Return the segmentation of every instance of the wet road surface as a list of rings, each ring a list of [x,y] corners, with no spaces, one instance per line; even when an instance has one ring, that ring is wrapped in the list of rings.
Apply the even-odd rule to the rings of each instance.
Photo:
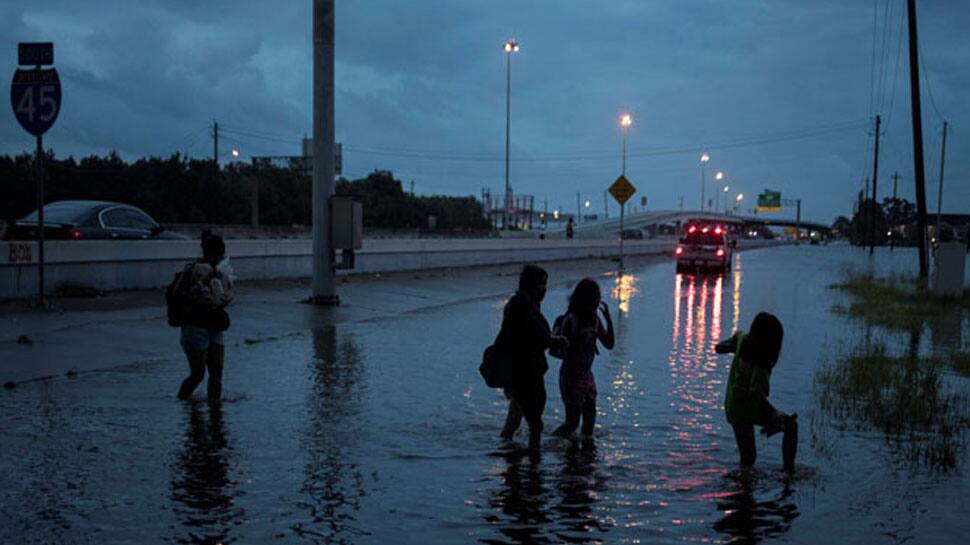
[[[939,473],[901,463],[888,441],[877,433],[821,427],[813,391],[816,366],[861,338],[863,327],[830,311],[840,295],[827,288],[847,264],[867,261],[858,250],[836,246],[769,249],[738,254],[732,271],[723,275],[675,275],[673,262],[597,276],[614,314],[618,345],[594,362],[600,416],[594,440],[585,442],[546,437],[540,457],[523,452],[524,430],[511,445],[498,439],[506,398],[485,386],[477,372],[478,358],[499,327],[503,297],[480,299],[394,316],[316,327],[266,342],[239,343],[227,349],[225,402],[216,410],[200,398],[180,404],[173,395],[188,366],[175,358],[25,385],[0,395],[0,543],[597,543],[756,542],[817,543],[828,535],[842,543],[953,542],[970,531],[967,477],[960,471]],[[713,354],[713,344],[746,325],[762,309],[777,314],[787,329],[783,353],[772,379],[772,400],[782,410],[797,412],[802,425],[797,474],[790,479],[781,472],[780,437],[758,439],[758,469],[740,472],[733,437],[721,409],[730,358]],[[562,419],[555,360],[550,360],[546,428],[551,431]],[[550,321],[564,309],[569,286],[553,277],[543,309]],[[910,270],[906,250],[877,256],[879,270]],[[945,339],[963,345],[966,324],[961,320]]]

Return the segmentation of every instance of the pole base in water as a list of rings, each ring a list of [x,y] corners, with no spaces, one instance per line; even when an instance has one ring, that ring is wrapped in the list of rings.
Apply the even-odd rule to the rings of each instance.
[[[340,306],[340,299],[338,295],[333,295],[331,296],[312,296],[305,300],[306,303],[315,305],[324,306]]]

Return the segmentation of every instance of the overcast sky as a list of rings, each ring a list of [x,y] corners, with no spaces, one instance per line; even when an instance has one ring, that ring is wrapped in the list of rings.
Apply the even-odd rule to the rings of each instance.
[[[621,173],[619,114],[629,111],[635,120],[628,137],[627,175],[651,208],[697,208],[700,202],[700,150],[709,150],[707,196],[713,192],[712,172],[723,170],[732,196],[743,191],[749,206],[764,187],[782,191],[783,197],[801,197],[805,217],[826,222],[847,213],[872,166],[871,117],[880,112],[885,126],[879,174],[879,197],[892,192],[891,172],[900,171],[899,195],[913,199],[909,74],[904,22],[905,0],[764,0],[760,1],[690,0],[408,1],[338,0],[336,20],[336,133],[344,148],[344,176],[359,177],[374,169],[388,169],[422,194],[478,195],[484,186],[499,194],[504,188],[506,38],[518,38],[522,49],[512,57],[511,185],[516,193],[535,195],[538,202],[575,211],[577,191],[602,212],[604,190]],[[14,73],[17,41],[52,40],[63,89],[63,109],[44,142],[60,157],[117,152],[127,159],[182,151],[196,157],[212,156],[211,120],[221,124],[223,161],[232,145],[248,156],[299,154],[301,136],[311,134],[311,0],[269,2],[252,0],[36,0],[0,3],[0,57]],[[970,13],[964,0],[918,2],[923,58],[923,120],[930,210],[935,212],[942,115],[951,123],[943,210],[970,212],[970,159],[964,134],[969,130]],[[0,123],[0,153],[20,153],[35,145],[8,108]]]

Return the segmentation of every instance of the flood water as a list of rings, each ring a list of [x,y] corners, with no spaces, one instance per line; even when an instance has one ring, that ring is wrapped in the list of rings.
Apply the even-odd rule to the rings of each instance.
[[[239,343],[227,348],[226,403],[214,410],[204,402],[180,403],[173,396],[187,366],[180,360],[142,364],[27,385],[0,394],[0,543],[631,543],[732,542],[951,543],[970,533],[966,454],[955,470],[939,471],[899,458],[893,440],[871,430],[822,425],[814,390],[816,368],[874,332],[831,310],[842,296],[827,288],[849,263],[865,266],[869,257],[847,246],[766,249],[738,254],[732,271],[723,275],[675,275],[672,261],[598,277],[614,315],[618,343],[612,352],[603,351],[594,364],[600,414],[594,440],[581,443],[546,436],[540,457],[524,453],[524,430],[510,446],[498,438],[506,403],[500,392],[486,388],[477,371],[480,354],[497,332],[504,299],[490,298],[363,322],[319,326],[256,344]],[[722,401],[730,358],[713,354],[713,345],[747,323],[762,309],[777,314],[787,329],[782,357],[773,374],[771,398],[779,409],[798,413],[801,430],[797,474],[789,479],[781,470],[781,437],[758,437],[758,468],[740,472],[733,435],[723,416]],[[550,360],[546,430],[562,421],[555,360]],[[550,321],[564,308],[570,280],[553,278],[543,309]],[[916,255],[900,250],[875,256],[878,270],[912,270]],[[922,342],[964,342],[966,325],[961,320],[950,330]],[[966,378],[950,377],[956,387],[966,389]]]

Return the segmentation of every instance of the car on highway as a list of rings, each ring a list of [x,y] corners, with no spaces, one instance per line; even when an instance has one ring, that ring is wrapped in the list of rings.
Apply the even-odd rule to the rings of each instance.
[[[691,223],[687,227],[675,250],[678,273],[694,270],[728,270],[732,261],[733,251],[736,245],[727,228],[719,224]]]
[[[44,206],[44,237],[48,240],[102,240],[106,239],[129,240],[185,240],[189,237],[169,231],[138,207],[116,202],[84,200],[66,200],[52,202]],[[6,235],[8,240],[37,240],[39,232],[38,212],[36,210],[11,224]]]

